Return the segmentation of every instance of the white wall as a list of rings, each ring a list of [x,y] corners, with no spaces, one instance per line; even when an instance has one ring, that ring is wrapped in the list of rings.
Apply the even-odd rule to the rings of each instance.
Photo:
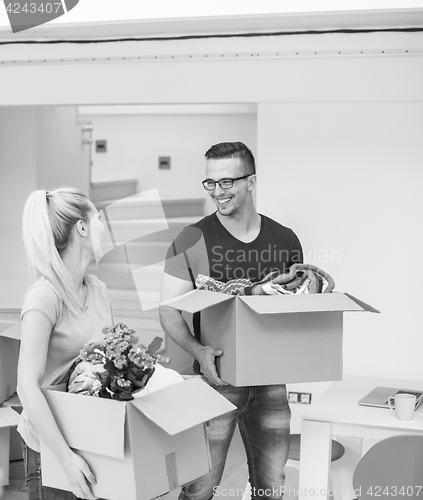
[[[78,116],[77,107],[73,106],[67,107],[46,107],[38,107],[37,118],[37,188],[50,189],[61,186],[68,186],[75,187],[88,194],[90,185],[89,156],[89,145],[82,145],[82,139],[81,124],[78,123]]]
[[[256,116],[252,114],[212,114],[206,115],[188,114],[142,115],[115,115],[95,116],[83,115],[94,123],[93,139],[107,139],[107,153],[93,153],[93,182],[133,178],[138,179],[138,190],[158,188],[162,197],[191,198],[209,198],[200,184],[205,176],[205,163],[204,154],[210,146],[219,142],[231,140],[235,141],[240,140],[250,145],[254,151],[256,147]],[[171,156],[171,170],[158,170],[158,156]]]
[[[294,229],[302,241],[307,261],[325,268],[335,278],[337,290],[348,292],[381,310],[381,315],[366,313],[344,313],[344,369],[345,373],[417,379],[423,378],[421,358],[423,343],[421,317],[423,262],[418,256],[423,244],[422,222],[423,200],[421,193],[423,170],[421,166],[423,151],[421,116],[423,112],[423,103],[284,103],[262,104],[258,106],[259,209]]]
[[[22,300],[28,285],[26,262],[22,239],[22,211],[25,200],[28,195],[36,187],[36,138],[35,134],[36,116],[36,108],[0,108],[0,115],[0,275],[0,308],[21,308]]]
[[[81,147],[80,125],[76,123],[76,108],[1,107],[0,112],[0,233],[1,237],[0,252],[0,308],[21,307],[23,298],[28,286],[28,279],[26,261],[22,238],[22,215],[24,203],[31,192],[36,189],[48,189],[62,185],[71,185],[88,192],[89,185],[88,150]]]

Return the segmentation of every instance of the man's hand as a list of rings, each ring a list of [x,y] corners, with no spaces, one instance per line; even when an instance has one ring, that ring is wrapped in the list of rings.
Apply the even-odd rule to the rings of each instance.
[[[220,379],[217,373],[215,365],[215,357],[223,354],[222,350],[216,350],[210,346],[203,346],[193,337],[185,319],[179,311],[163,304],[159,309],[161,326],[170,338],[199,362],[203,374],[212,384],[219,385],[228,385]],[[166,303],[166,301],[184,294],[193,289],[192,283],[175,277],[165,273],[162,280],[161,295],[161,303]]]
[[[210,346],[200,346],[196,354],[196,358],[200,364],[201,371],[206,378],[211,382],[216,385],[228,385],[220,379],[217,373],[215,362],[215,357],[223,355],[223,350],[217,350]]]

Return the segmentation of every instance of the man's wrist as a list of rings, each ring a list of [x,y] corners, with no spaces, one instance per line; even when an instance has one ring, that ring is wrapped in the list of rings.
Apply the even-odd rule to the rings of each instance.
[[[205,346],[204,346],[197,341],[198,340],[193,339],[193,341],[191,345],[191,353],[190,353],[194,359],[195,358],[198,362],[201,355],[205,348]]]

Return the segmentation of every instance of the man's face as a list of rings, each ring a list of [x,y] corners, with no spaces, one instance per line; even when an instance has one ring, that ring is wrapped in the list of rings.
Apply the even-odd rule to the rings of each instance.
[[[249,178],[234,181],[232,188],[226,189],[222,189],[217,183],[214,190],[208,193],[215,204],[219,212],[223,216],[229,216],[241,211],[245,204],[249,190],[248,186]],[[206,178],[216,181],[226,178],[237,178],[246,175],[243,169],[241,162],[238,158],[228,158],[226,159],[208,159],[206,166]]]

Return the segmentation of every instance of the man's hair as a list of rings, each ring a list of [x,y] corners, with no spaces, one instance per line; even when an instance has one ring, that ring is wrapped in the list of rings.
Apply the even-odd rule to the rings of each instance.
[[[252,175],[256,173],[254,156],[249,148],[241,142],[226,142],[213,145],[205,154],[206,159],[216,159],[239,158],[244,169],[244,173]]]

